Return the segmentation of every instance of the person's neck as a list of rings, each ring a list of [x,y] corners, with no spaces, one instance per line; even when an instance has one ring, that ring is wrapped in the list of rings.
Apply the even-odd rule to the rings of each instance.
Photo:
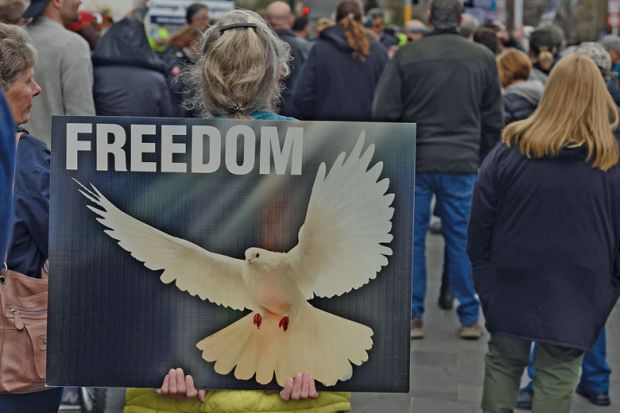
[[[64,26],[64,22],[59,12],[56,10],[48,7],[40,16],[45,17],[60,24]]]

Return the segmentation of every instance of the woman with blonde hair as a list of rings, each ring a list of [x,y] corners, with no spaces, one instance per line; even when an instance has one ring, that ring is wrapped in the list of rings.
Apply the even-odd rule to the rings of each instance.
[[[528,362],[532,342],[536,343],[533,413],[568,413],[584,352],[591,348],[620,294],[620,176],[618,143],[611,132],[618,125],[618,112],[597,67],[587,56],[571,55],[560,61],[552,71],[539,107],[530,118],[510,124],[504,129],[502,142],[493,149],[482,164],[474,194],[468,238],[468,252],[473,266],[475,282],[491,337],[487,354],[482,407],[485,412],[510,412],[514,407],[522,373]]]
[[[319,37],[312,49],[297,82],[293,95],[293,101],[299,117],[309,120],[337,120],[360,121],[370,120],[375,89],[388,57],[386,49],[378,42],[368,36],[362,23],[363,12],[358,0],[343,0],[338,3],[336,9],[336,24],[321,31]]]
[[[241,119],[274,120],[295,120],[274,113],[274,109],[279,101],[283,78],[288,74],[289,46],[277,37],[258,14],[245,10],[234,10],[222,16],[217,23],[207,29],[198,48],[198,61],[185,76],[196,94],[190,103],[206,117]],[[350,411],[350,393],[317,392],[313,378],[307,373],[300,373],[289,379],[279,393],[259,391],[223,390],[206,391],[197,389],[192,376],[179,368],[168,370],[159,389],[127,389],[124,413],[182,412],[187,413],[212,412],[243,413],[247,412],[264,413],[293,411],[301,413]]]
[[[527,55],[523,52],[513,48],[507,48],[497,58],[497,64],[499,77],[503,92],[502,95],[505,124],[524,119],[530,116],[536,109],[542,96],[544,90],[544,86],[540,81],[528,79],[532,70],[532,65]]]

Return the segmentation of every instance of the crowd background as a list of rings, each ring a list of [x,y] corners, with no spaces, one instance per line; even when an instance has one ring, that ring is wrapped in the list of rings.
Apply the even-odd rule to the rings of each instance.
[[[580,55],[594,63],[616,108],[620,102],[620,36],[606,35],[583,44],[568,44],[561,27],[551,24],[511,33],[501,21],[482,21],[463,13],[458,0],[434,0],[428,20],[420,18],[397,25],[388,24],[385,11],[367,2],[347,0],[335,3],[333,19],[296,15],[287,3],[277,0],[258,12],[290,50],[289,70],[282,74],[282,95],[272,92],[274,82],[260,86],[265,96],[257,100],[223,93],[207,95],[195,85],[195,65],[204,63],[204,52],[200,47],[205,30],[219,23],[210,19],[209,9],[200,3],[187,7],[186,24],[176,32],[145,22],[149,2],[139,0],[129,14],[116,20],[103,10],[80,10],[80,0],[33,0],[30,5],[20,0],[0,0],[0,22],[24,27],[37,54],[23,70],[32,70],[29,86],[29,116],[15,120],[23,143],[31,143],[39,157],[23,155],[16,172],[39,184],[25,197],[14,214],[13,226],[26,226],[35,219],[40,224],[36,234],[24,235],[14,231],[8,258],[27,253],[33,267],[22,271],[36,277],[47,255],[47,246],[34,240],[44,238],[49,196],[44,178],[49,171],[50,124],[52,115],[87,115],[116,116],[261,118],[255,114],[266,109],[270,119],[418,122],[418,149],[416,172],[416,204],[411,339],[424,339],[424,301],[426,293],[425,240],[432,213],[442,219],[438,231],[445,237],[444,280],[438,301],[443,309],[452,309],[455,296],[460,325],[456,332],[460,338],[477,340],[486,334],[479,317],[479,301],[466,248],[468,218],[479,165],[501,137],[503,127],[530,118],[543,103],[547,84],[555,66],[566,57],[581,62]],[[596,326],[597,337],[579,348],[586,351],[577,392],[596,405],[608,405],[610,366],[606,363],[605,330]],[[531,409],[535,388],[528,386],[519,391],[518,406]],[[3,88],[11,103],[12,82],[4,81]],[[37,176],[32,176],[32,161],[37,161]],[[22,241],[31,237],[26,249]],[[540,349],[532,349],[533,360]],[[570,362],[581,361],[582,353]],[[10,179],[10,167],[4,175]],[[21,213],[32,217],[20,218]]]

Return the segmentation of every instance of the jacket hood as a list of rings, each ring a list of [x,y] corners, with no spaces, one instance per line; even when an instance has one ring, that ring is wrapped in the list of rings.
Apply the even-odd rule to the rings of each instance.
[[[352,52],[353,50],[348,44],[344,35],[342,26],[339,24],[330,27],[323,30],[320,34],[320,38],[331,43],[338,49],[347,52]]]
[[[93,53],[93,62],[95,66],[100,65],[123,65],[141,67],[166,73],[165,65],[158,57],[154,51],[150,48],[143,23],[137,20],[129,18],[124,18],[112,26],[99,41]]]
[[[521,97],[533,105],[537,106],[541,98],[544,91],[544,87],[543,83],[537,80],[527,80],[529,81],[520,82],[513,84],[509,86],[505,89],[505,94],[513,94]]]

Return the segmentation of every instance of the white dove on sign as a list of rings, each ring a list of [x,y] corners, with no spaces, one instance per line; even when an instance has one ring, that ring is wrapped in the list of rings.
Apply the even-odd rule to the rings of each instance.
[[[246,250],[244,259],[238,259],[211,252],[185,240],[167,234],[128,215],[114,205],[92,185],[92,191],[82,186],[80,192],[94,204],[87,207],[100,216],[96,219],[107,228],[105,232],[134,257],[152,271],[163,270],[161,281],[167,284],[176,281],[177,288],[216,304],[239,310],[250,309],[251,313],[197,343],[204,360],[213,362],[216,373],[227,375],[233,370],[237,379],[248,380],[255,376],[258,383],[266,384],[272,381],[274,373],[279,386],[299,372],[307,372],[327,387],[352,376],[352,363],[358,366],[368,360],[367,352],[372,346],[372,328],[318,309],[306,302],[315,296],[327,298],[341,295],[366,284],[386,265],[393,250],[383,244],[390,243],[394,194],[387,194],[389,178],[378,180],[383,167],[382,161],[369,168],[374,149],[372,144],[362,153],[365,136],[363,132],[349,157],[341,152],[327,176],[325,162],[319,166],[313,186],[304,223],[299,232],[297,245],[285,254],[252,247]]]

